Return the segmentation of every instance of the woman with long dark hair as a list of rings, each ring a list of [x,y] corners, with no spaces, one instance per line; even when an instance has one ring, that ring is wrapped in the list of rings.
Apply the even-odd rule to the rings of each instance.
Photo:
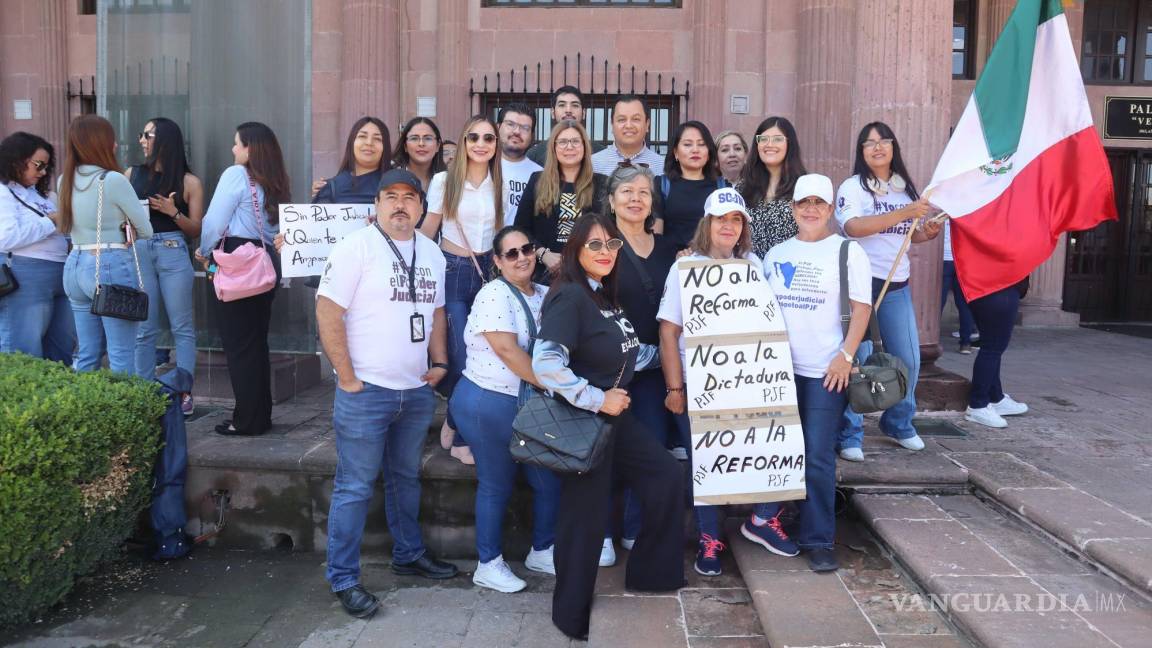
[[[41,137],[25,132],[16,132],[0,141],[0,183],[6,185],[0,191],[0,264],[7,263],[19,286],[16,291],[0,298],[0,352],[17,352],[71,364],[76,341],[75,326],[63,283],[64,266],[68,253],[68,242],[57,229],[58,215],[50,184],[56,161],[53,147]]]
[[[927,199],[921,197],[903,161],[898,140],[889,126],[881,122],[872,122],[862,127],[856,142],[853,176],[844,181],[837,192],[836,217],[846,235],[860,243],[870,260],[874,303],[915,220],[928,215],[931,209]],[[902,401],[884,412],[880,420],[880,430],[908,450],[922,450],[924,445],[911,421],[916,409],[915,391],[920,365],[920,352],[916,318],[909,285],[910,263],[906,253],[899,260],[884,300],[874,314],[885,349],[900,358],[908,368],[908,393]],[[862,462],[862,417],[848,406],[838,444],[841,459]],[[910,238],[913,244],[935,239],[941,228],[938,223],[923,222]],[[858,358],[862,359],[872,352],[872,342],[866,339],[857,352]]]
[[[637,368],[642,369],[656,361],[655,348],[641,346],[634,328],[618,306],[616,264],[624,239],[612,219],[590,212],[578,218],[562,253],[561,264],[544,303],[539,338],[533,352],[532,369],[540,384],[574,406],[603,415],[612,422],[612,440],[600,464],[585,473],[562,475],[554,557],[557,579],[553,599],[553,623],[569,637],[586,638],[597,573],[614,479],[629,485],[640,501],[641,527],[625,575],[625,588],[638,591],[672,591],[684,586],[683,557],[683,474],[679,464],[631,414],[628,386]]]
[[[311,202],[322,204],[367,204],[374,203],[381,175],[393,164],[389,129],[380,118],[365,116],[357,120],[350,129],[339,169],[335,176],[315,182],[312,188],[313,194]]]
[[[792,192],[797,179],[807,173],[802,159],[800,146],[794,125],[784,117],[772,116],[761,122],[754,137],[755,157],[750,156],[744,165],[737,188],[750,208],[753,253],[762,258],[772,247],[796,235],[798,230],[792,214]]]
[[[702,217],[705,200],[714,190],[728,185],[719,169],[716,145],[707,126],[698,121],[686,121],[675,127],[670,138],[669,153],[665,158],[663,175],[656,178],[658,204],[656,208],[657,218],[654,231],[667,237],[681,249],[688,247],[698,223]]]
[[[136,350],[136,374],[151,381],[155,376],[157,339],[162,308],[167,316],[176,352],[176,366],[195,376],[196,340],[193,304],[193,268],[186,241],[200,235],[204,207],[202,182],[191,171],[186,157],[183,134],[176,123],[161,116],[148,120],[140,134],[139,142],[145,155],[144,163],[129,169],[128,176],[139,200],[147,202],[154,235],[150,238],[139,238],[135,244],[149,300],[149,317],[139,325]],[[193,414],[194,406],[191,394],[184,394],[180,403],[185,416]]]
[[[71,236],[73,246],[64,267],[64,287],[71,304],[77,333],[78,349],[75,365],[77,371],[92,371],[99,368],[106,349],[112,372],[134,374],[138,322],[90,313],[98,284],[114,284],[142,288],[142,280],[130,239],[130,232],[141,238],[151,238],[153,232],[147,209],[141,204],[130,182],[121,174],[115,157],[116,137],[111,124],[104,118],[94,115],[83,115],[73,120],[69,128],[67,149],[59,189],[59,228],[62,233]]]
[[[271,256],[279,282],[280,269],[278,255],[274,253],[272,242],[279,228],[278,211],[280,204],[291,202],[289,180],[280,146],[274,132],[267,126],[258,122],[246,122],[237,127],[232,150],[235,164],[222,173],[203,222],[201,244],[195,256],[207,266],[213,251],[223,240],[223,252],[231,252],[247,243],[263,248]],[[264,293],[228,302],[218,300],[214,290],[210,290],[210,300],[215,305],[218,325],[235,399],[232,418],[218,425],[214,431],[224,435],[261,435],[271,427],[272,397],[268,336],[272,304],[276,291],[274,287]]]
[[[435,122],[425,117],[415,117],[406,122],[399,135],[392,156],[392,163],[394,167],[406,169],[414,174],[421,182],[427,195],[433,176],[446,170],[446,165],[440,154],[442,139],[440,131]]]

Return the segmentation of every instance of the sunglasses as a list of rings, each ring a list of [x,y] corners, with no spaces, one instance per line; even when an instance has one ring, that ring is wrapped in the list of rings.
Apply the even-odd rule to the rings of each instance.
[[[522,254],[525,257],[533,257],[535,253],[535,248],[532,243],[528,243],[518,248],[510,248],[502,253],[500,256],[509,261],[515,261],[519,259]]]
[[[35,167],[36,171],[42,171],[46,169],[49,163],[39,160],[29,160],[30,163]]]
[[[145,131],[139,132],[138,139],[152,140],[151,139],[155,138],[155,132]]]
[[[606,248],[610,252],[615,252],[621,249],[623,245],[623,240],[616,238],[612,238],[605,241],[595,239],[587,241],[583,246],[592,252],[599,252]]]
[[[497,139],[495,134],[487,133],[482,134],[476,133],[468,133],[466,136],[466,140],[471,143],[478,143],[482,138],[485,143],[493,143]]]

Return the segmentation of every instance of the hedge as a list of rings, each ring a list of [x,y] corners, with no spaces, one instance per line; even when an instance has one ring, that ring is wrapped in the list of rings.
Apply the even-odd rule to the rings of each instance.
[[[160,443],[160,420],[166,401],[152,382],[115,375],[106,371],[78,374],[60,364],[17,354],[0,354],[0,626],[31,620],[64,597],[78,577],[94,570],[100,562],[118,555],[122,542],[132,533],[139,513],[149,502],[153,463]]]

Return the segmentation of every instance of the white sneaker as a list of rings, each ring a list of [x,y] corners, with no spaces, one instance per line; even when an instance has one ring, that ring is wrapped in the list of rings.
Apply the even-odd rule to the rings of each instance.
[[[863,462],[865,458],[861,448],[851,447],[840,449],[839,454],[840,458],[847,461],[858,462]]]
[[[912,437],[904,439],[896,439],[899,445],[906,449],[915,451],[924,450],[925,445],[921,438],[917,435]]]
[[[989,407],[997,414],[1002,417],[1007,416],[1011,416],[1024,414],[1029,411],[1029,407],[1025,404],[1018,402],[1011,398],[1008,394],[1004,394],[1003,399],[996,403],[991,403]]]
[[[1007,423],[1003,417],[994,410],[992,406],[987,406],[982,408],[976,408],[968,407],[965,414],[965,420],[980,424],[992,428],[1003,428],[1007,427]]]
[[[547,549],[539,550],[532,549],[525,560],[525,567],[533,571],[554,575],[556,574],[554,563],[554,547],[548,547]]]
[[[614,565],[616,561],[616,556],[612,539],[610,538],[605,538],[599,560],[599,567],[610,567]]]
[[[621,546],[626,550],[630,551],[632,550],[636,540],[633,538],[621,538]]]
[[[678,446],[670,449],[669,451],[672,456],[679,461],[688,461],[688,455],[686,449],[683,447]]]
[[[526,582],[515,575],[502,557],[499,556],[486,563],[478,563],[473,578],[473,584],[505,593],[514,593],[522,590],[527,586]]]

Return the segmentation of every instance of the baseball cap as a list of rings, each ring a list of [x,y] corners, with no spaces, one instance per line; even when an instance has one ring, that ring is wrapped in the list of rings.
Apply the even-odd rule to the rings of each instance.
[[[722,216],[734,211],[740,212],[746,220],[750,218],[745,205],[745,201],[738,191],[727,186],[714,191],[707,197],[704,208],[707,216]]]
[[[793,202],[801,201],[809,197],[817,197],[822,199],[827,203],[832,204],[834,200],[834,193],[831,180],[826,176],[819,174],[806,174],[798,178],[794,187]]]
[[[409,186],[415,190],[423,196],[424,192],[420,181],[416,176],[406,169],[394,168],[387,171],[382,175],[378,186],[377,193],[387,187],[397,184],[404,184]]]

